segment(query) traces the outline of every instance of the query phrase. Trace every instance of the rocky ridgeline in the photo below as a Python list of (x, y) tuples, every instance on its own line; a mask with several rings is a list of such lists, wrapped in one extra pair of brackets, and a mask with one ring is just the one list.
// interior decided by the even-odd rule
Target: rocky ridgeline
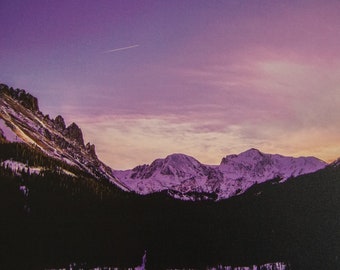
[(64, 136), (76, 142), (79, 146), (84, 147), (85, 147), (86, 152), (92, 156), (90, 157), (97, 158), (97, 156), (95, 150), (95, 145), (88, 143), (85, 146), (84, 143), (83, 135), (82, 131), (77, 124), (73, 122), (73, 123), (66, 127), (65, 122), (62, 116), (58, 115), (54, 120), (52, 120), (53, 125), (55, 128), (57, 130)]
[(4, 84), (0, 84), (0, 94), (2, 94), (4, 93), (19, 101), (21, 105), (22, 105), (26, 108), (31, 110), (34, 112), (35, 112), (39, 111), (38, 100), (38, 99), (25, 91), (26, 90), (20, 89), (13, 89), (12, 87), (8, 87), (8, 86)]
[[(83, 133), (77, 124), (73, 123), (66, 127), (65, 121), (63, 117), (59, 115), (54, 119), (50, 119), (49, 115), (43, 115), (39, 110), (38, 99), (29, 93), (22, 89), (14, 89), (13, 87), (9, 87), (5, 84), (0, 84), (0, 94), (3, 95), (4, 94), (9, 96), (19, 102), (23, 106), (31, 111), (38, 116), (42, 117), (44, 121), (50, 124), (54, 128), (58, 131), (64, 136), (72, 141), (76, 142), (79, 146), (83, 148), (93, 157), (97, 157), (95, 150), (95, 146), (87, 142), (86, 147), (84, 143)], [(43, 128), (41, 133), (49, 139), (55, 139), (59, 146), (63, 148), (68, 148), (69, 144), (66, 140), (61, 137), (55, 138), (47, 128)]]
[(75, 141), (79, 144), (83, 146), (84, 146), (84, 142), (83, 135), (81, 130), (76, 123), (73, 122), (72, 124), (67, 127), (66, 128), (65, 122), (62, 116), (58, 115), (54, 120), (52, 120), (53, 123), (56, 130), (57, 130), (65, 136)]
[[(83, 135), (82, 131), (77, 124), (73, 122), (73, 123), (66, 127), (65, 122), (62, 116), (58, 115), (56, 118), (51, 120), (52, 123), (54, 128), (58, 131), (64, 136), (77, 143), (80, 147), (84, 148), (89, 155), (94, 158), (98, 158), (97, 157), (95, 150), (95, 145), (88, 143), (85, 146), (84, 142)], [(65, 142), (67, 141), (63, 140), (58, 144), (64, 148), (66, 147)]]
[[(4, 84), (0, 84), (0, 96), (6, 95), (16, 101), (25, 108), (32, 112), (36, 117), (42, 121), (45, 125), (40, 125), (38, 132), (49, 141), (51, 141), (55, 144), (62, 149), (68, 150), (78, 156), (81, 151), (85, 151), (89, 157), (91, 157), (92, 161), (97, 161), (97, 156), (95, 150), (95, 146), (89, 143), (85, 145), (82, 131), (77, 124), (73, 122), (68, 126), (66, 126), (64, 118), (59, 114), (55, 119), (51, 119), (49, 115), (44, 115), (39, 109), (38, 103), (38, 99), (22, 89), (15, 89)], [(35, 131), (31, 127), (27, 126), (26, 129), (27, 130)], [(4, 137), (3, 135), (0, 137)]]
[(82, 131), (76, 123), (72, 123), (67, 127), (65, 121), (61, 115), (53, 119), (39, 111), (38, 99), (28, 93), (24, 90), (11, 88), (4, 84), (0, 84), (0, 123), (5, 130), (0, 130), (0, 141), (18, 142), (22, 142), (32, 147), (38, 147), (46, 154), (54, 158), (75, 166), (98, 179), (106, 179), (114, 183), (121, 189), (128, 191), (129, 189), (116, 178), (112, 173), (112, 169), (99, 160), (96, 154), (95, 146), (89, 143), (85, 145)]

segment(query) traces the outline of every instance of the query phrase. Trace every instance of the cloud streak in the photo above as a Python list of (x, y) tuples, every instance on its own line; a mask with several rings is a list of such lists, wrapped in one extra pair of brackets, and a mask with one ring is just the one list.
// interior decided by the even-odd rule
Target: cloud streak
[(134, 45), (129, 46), (118, 48), (117, 48), (105, 51), (102, 53), (110, 53), (119, 51), (126, 50), (138, 47), (140, 46), (137, 44)]
[[(99, 156), (112, 167), (118, 169), (129, 168), (175, 152), (190, 154), (206, 164), (218, 164), (224, 155), (243, 151), (253, 146), (265, 152), (297, 156), (304, 155), (315, 155), (330, 162), (339, 157), (340, 145), (338, 138), (340, 131), (340, 58), (339, 50), (340, 38), (338, 34), (340, 1), (329, 0), (326, 5), (321, 1), (292, 1), (288, 4), (284, 1), (248, 1), (246, 5), (235, 1), (206, 2), (197, 0), (198, 5), (165, 3), (154, 5), (146, 5), (123, 1), (112, 1), (107, 5), (99, 5), (91, 1), (81, 9), (70, 9), (67, 4), (29, 5), (33, 12), (25, 12), (24, 6), (2, 8), (3, 12), (12, 16), (0, 16), (0, 22), (11, 27), (4, 28), (5, 43), (0, 43), (0, 49), (3, 53), (0, 74), (4, 83), (29, 90), (41, 100), (42, 111), (54, 115), (61, 114), (68, 122), (75, 121), (83, 129), (85, 138), (95, 144)], [(125, 54), (119, 61), (112, 61), (112, 57), (103, 57), (108, 53)], [(127, 42), (119, 47), (106, 47), (114, 40)], [(143, 50), (124, 51), (139, 47), (138, 43), (143, 44)]]

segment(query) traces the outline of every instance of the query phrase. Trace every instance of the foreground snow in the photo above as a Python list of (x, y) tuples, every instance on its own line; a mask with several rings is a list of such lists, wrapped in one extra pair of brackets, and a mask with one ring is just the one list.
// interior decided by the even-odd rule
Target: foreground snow
[(239, 267), (227, 266), (219, 266), (217, 267), (207, 268), (207, 270), (284, 270), (289, 269), (287, 264), (286, 264), (282, 262), (277, 262), (275, 263), (269, 263), (262, 265), (243, 266)]
[[(215, 267), (207, 267), (204, 269), (209, 270), (288, 270), (289, 268), (287, 264), (282, 262), (278, 262), (274, 263), (269, 263), (261, 265), (243, 266), (222, 266), (222, 265)], [(144, 264), (140, 266), (127, 268), (111, 267), (107, 266), (105, 267), (85, 268), (87, 267), (81, 268), (75, 264), (71, 264), (68, 268), (52, 269), (47, 269), (49, 270), (53, 270), (80, 269), (101, 270), (147, 270), (147, 268)], [(166, 270), (199, 270), (196, 268), (170, 268)]]

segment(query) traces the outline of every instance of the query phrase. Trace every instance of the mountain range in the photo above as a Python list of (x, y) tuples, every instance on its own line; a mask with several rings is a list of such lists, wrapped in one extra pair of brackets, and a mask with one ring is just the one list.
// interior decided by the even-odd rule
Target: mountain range
[[(262, 153), (256, 149), (250, 149), (238, 155), (228, 155), (224, 157), (219, 165), (204, 165), (194, 158), (183, 154), (172, 154), (163, 159), (157, 159), (149, 165), (141, 165), (126, 171), (113, 170), (98, 159), (95, 150), (95, 146), (87, 142), (85, 146), (82, 131), (75, 122), (66, 127), (63, 117), (59, 115), (54, 119), (50, 119), (49, 115), (45, 115), (39, 110), (38, 99), (29, 94), (25, 90), (9, 88), (7, 85), (1, 84), (0, 89), (1, 96), (0, 101), (0, 134), (3, 139), (12, 142), (21, 142), (31, 147), (38, 148), (44, 153), (51, 157), (76, 167), (90, 174), (96, 178), (105, 178), (125, 191), (132, 191), (142, 195), (167, 190), (170, 196), (184, 200), (192, 200), (209, 199), (220, 200), (241, 194), (253, 185), (275, 179), (280, 182), (299, 175), (313, 172), (326, 167), (326, 163), (314, 157), (302, 157), (296, 158)], [(16, 164), (12, 166), (24, 166)]]
[(292, 177), (313, 172), (323, 168), (328, 164), (314, 157), (302, 157), (296, 158), (279, 155), (265, 154), (256, 149), (250, 149), (238, 155), (229, 155), (223, 158), (220, 165), (204, 165), (194, 158), (183, 154), (172, 154), (163, 159), (158, 159), (154, 161), (149, 165), (138, 166), (131, 170), (121, 171), (114, 171), (114, 175), (130, 189), (140, 194), (147, 194), (167, 190), (172, 197), (188, 200), (192, 200), (213, 198), (217, 200), (224, 199), (241, 194), (254, 185), (270, 180), (277, 179), (278, 182), (283, 182)]
[(53, 119), (39, 111), (38, 99), (21, 89), (14, 89), (2, 84), (0, 88), (0, 214), (0, 269), (98, 269), (98, 265), (110, 265), (124, 269), (139, 265), (143, 256), (147, 253), (146, 270), (175, 269), (206, 269), (229, 264), (231, 270), (243, 265), (249, 269), (274, 269), (275, 262), (282, 262), (280, 268), (298, 270), (325, 269), (340, 269), (340, 209), (340, 159), (328, 164), (314, 157), (287, 157), (276, 154), (267, 154), (255, 149), (250, 149), (242, 153), (223, 157), (219, 165), (203, 164), (194, 158), (183, 154), (172, 154), (164, 158), (157, 159), (149, 165), (142, 165), (126, 171), (113, 170), (97, 158), (94, 145), (84, 142), (81, 129), (74, 123), (67, 126), (61, 115)]

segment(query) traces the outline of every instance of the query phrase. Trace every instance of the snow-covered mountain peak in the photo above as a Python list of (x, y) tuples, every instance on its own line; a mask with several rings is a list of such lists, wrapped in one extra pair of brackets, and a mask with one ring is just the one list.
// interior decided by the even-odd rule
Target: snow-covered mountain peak
[(193, 157), (184, 154), (180, 154), (176, 153), (177, 154), (172, 154), (168, 156), (163, 159), (157, 159), (149, 165), (144, 165), (135, 167), (132, 171), (133, 172), (131, 176), (132, 178), (137, 179), (137, 178), (142, 179), (154, 178), (154, 177), (159, 175), (164, 176), (172, 176), (178, 178), (188, 178), (197, 175), (202, 169), (203, 165)]
[(326, 163), (314, 157), (301, 157), (297, 158), (284, 156), (277, 154), (267, 154), (259, 151), (259, 150), (253, 148), (236, 155), (229, 155), (222, 159), (219, 170), (223, 172), (225, 176), (230, 179), (251, 179), (257, 182), (261, 182), (278, 177), (284, 180), (292, 176), (313, 172), (326, 166)]
[(231, 162), (233, 163), (237, 162), (238, 163), (253, 164), (265, 158), (266, 154), (264, 154), (258, 150), (254, 148), (249, 149), (237, 155), (236, 154), (228, 155), (221, 160), (220, 166), (226, 165)]
[(262, 152), (255, 148), (251, 148), (239, 154), (239, 156), (250, 157), (254, 157), (263, 156), (263, 153)]
[(199, 161), (192, 157), (184, 154), (175, 153), (168, 156), (164, 159), (163, 165), (164, 169), (166, 167), (171, 167), (175, 168), (180, 171), (187, 172), (191, 171), (191, 169), (197, 168), (201, 166), (202, 165)]
[(170, 194), (177, 198), (194, 200), (202, 196), (196, 194), (204, 194), (210, 198), (225, 199), (242, 193), (255, 184), (278, 178), (284, 181), (290, 177), (313, 172), (323, 168), (328, 164), (314, 157), (302, 157), (298, 158), (281, 156), (276, 154), (266, 154), (253, 148), (239, 154), (228, 155), (223, 158), (219, 166), (207, 165), (202, 164), (193, 157), (182, 154), (172, 154), (163, 159), (157, 159), (149, 165), (138, 166), (131, 170), (114, 172), (117, 178), (127, 185), (130, 189), (142, 194), (145, 194), (163, 190), (168, 190)]

